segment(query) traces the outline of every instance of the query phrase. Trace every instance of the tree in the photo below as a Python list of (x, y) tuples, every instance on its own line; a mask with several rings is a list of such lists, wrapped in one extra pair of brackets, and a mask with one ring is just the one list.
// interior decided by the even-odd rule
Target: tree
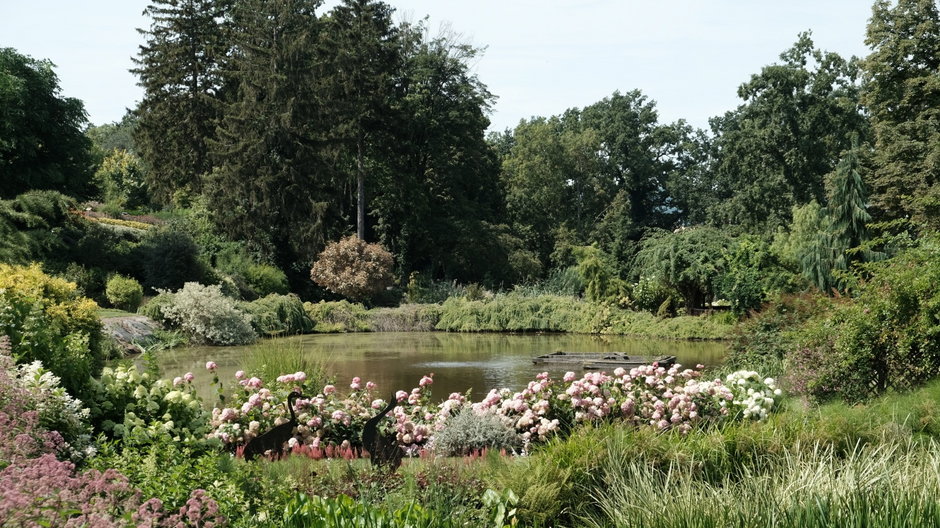
[(87, 121), (83, 103), (78, 99), (61, 97), (58, 79), (53, 70), (54, 65), (46, 60), (36, 60), (21, 54), (11, 48), (0, 48), (0, 182), (0, 198), (9, 198), (33, 189), (56, 190), (70, 195), (87, 196), (91, 191), (90, 182), (92, 163), (89, 151), (91, 143), (80, 131)]
[(207, 178), (208, 205), (214, 222), (222, 233), (232, 239), (245, 241), (251, 248), (271, 257), (279, 268), (299, 270), (294, 265), (299, 262), (306, 268), (310, 260), (324, 245), (328, 235), (331, 204), (336, 204), (336, 186), (323, 153), (325, 143), (321, 110), (326, 103), (317, 94), (319, 75), (316, 46), (320, 38), (321, 22), (315, 11), (320, 4), (319, 0), (244, 0), (238, 4), (233, 16), (233, 41), (235, 50), (227, 66), (237, 87), (237, 94), (227, 108), (216, 140), (211, 143), (217, 167)]
[(792, 207), (814, 200), (823, 203), (825, 199), (824, 176), (832, 171), (840, 154), (849, 148), (852, 134), (857, 133), (865, 138), (866, 122), (858, 107), (858, 68), (855, 60), (846, 61), (836, 54), (815, 49), (809, 34), (802, 34), (792, 48), (780, 55), (781, 63), (766, 66), (748, 82), (741, 85), (737, 93), (746, 102), (735, 110), (711, 121), (715, 140), (714, 183), (718, 201), (710, 211), (711, 222), (721, 225), (740, 225), (750, 232), (766, 232), (789, 224)]
[(398, 30), (391, 19), (394, 9), (384, 2), (373, 0), (344, 0), (329, 13), (322, 35), (328, 72), (322, 81), (329, 94), (332, 132), (346, 147), (340, 162), (350, 162), (356, 183), (356, 217), (357, 235), (363, 241), (366, 237), (366, 172), (369, 158), (375, 154), (375, 143), (379, 142), (388, 123), (395, 79), (402, 62)]
[(865, 42), (873, 51), (863, 62), (864, 78), (862, 101), (870, 113), (874, 139), (874, 149), (870, 182), (872, 189), (871, 201), (877, 219), (886, 220), (910, 217), (919, 222), (937, 221), (937, 206), (940, 202), (940, 17), (935, 0), (899, 0), (893, 8), (887, 0), (879, 0), (874, 4)]
[(430, 39), (418, 26), (401, 28), (404, 58), (392, 104), (390, 128), (395, 140), (375, 144), (379, 160), (372, 162), (374, 197), (370, 205), (379, 239), (395, 254), (403, 277), (411, 270), (418, 270), (430, 277), (496, 284), (528, 274), (531, 268), (524, 258), (516, 259), (520, 267), (507, 263), (511, 256), (523, 257), (502, 216), (503, 198), (499, 183), (498, 160), (484, 137), (490, 120), (485, 116), (493, 97), (471, 70), (471, 63), (480, 51), (460, 42), (448, 33)]
[(156, 199), (163, 203), (171, 202), (175, 192), (198, 193), (202, 187), (202, 178), (211, 168), (209, 145), (219, 124), (223, 108), (225, 85), (222, 63), (231, 50), (226, 22), (232, 8), (231, 0), (153, 0), (144, 12), (153, 19), (150, 30), (137, 30), (148, 39), (140, 49), (134, 72), (140, 77), (139, 85), (144, 88), (144, 96), (137, 109), (138, 122), (132, 135), (139, 154), (148, 167), (148, 184)]
[(726, 255), (728, 255), (733, 244), (733, 239), (723, 231), (712, 227), (700, 226), (699, 227), (679, 229), (674, 232), (660, 231), (649, 236), (642, 241), (642, 247), (636, 257), (635, 269), (639, 271), (638, 275), (655, 275), (679, 292), (684, 299), (687, 311), (702, 306), (714, 299), (719, 278), (727, 269)]

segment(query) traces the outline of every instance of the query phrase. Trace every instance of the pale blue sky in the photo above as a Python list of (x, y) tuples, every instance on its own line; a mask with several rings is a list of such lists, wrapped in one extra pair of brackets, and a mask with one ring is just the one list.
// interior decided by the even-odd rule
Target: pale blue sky
[[(616, 91), (639, 89), (656, 102), (663, 123), (684, 118), (697, 127), (707, 127), (707, 119), (737, 106), (736, 87), (794, 43), (799, 32), (811, 29), (817, 46), (846, 55), (865, 56), (864, 33), (872, 2), (862, 0), (390, 0), (401, 16), (413, 21), (428, 15), (433, 34), (445, 23), (471, 43), (488, 48), (474, 66), (480, 78), (498, 98), (492, 116), (492, 129), (502, 130), (534, 115), (555, 115), (571, 107), (589, 105)], [(64, 95), (83, 99), (91, 122), (100, 124), (117, 120), (142, 97), (134, 76), (128, 72), (142, 38), (135, 29), (150, 26), (142, 13), (148, 2), (144, 0), (0, 0), (0, 47), (12, 47), (35, 58), (50, 58), (56, 65)]]

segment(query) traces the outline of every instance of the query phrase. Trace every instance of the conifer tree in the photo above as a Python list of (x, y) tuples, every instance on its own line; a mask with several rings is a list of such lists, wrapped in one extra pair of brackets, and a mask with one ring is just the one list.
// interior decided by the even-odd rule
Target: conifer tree
[(169, 203), (176, 191), (198, 192), (201, 188), (201, 177), (211, 169), (208, 143), (214, 136), (222, 112), (225, 86), (221, 65), (229, 50), (226, 21), (231, 9), (232, 0), (153, 0), (144, 13), (152, 18), (151, 28), (139, 32), (146, 36), (146, 44), (141, 46), (134, 70), (145, 93), (137, 111), (139, 118), (134, 134), (135, 143), (141, 157), (148, 166), (148, 185), (157, 201)]
[(351, 175), (356, 184), (356, 218), (357, 236), (362, 240), (366, 240), (366, 180), (370, 162), (376, 162), (374, 154), (378, 143), (388, 139), (387, 131), (396, 77), (401, 68), (402, 56), (399, 30), (392, 22), (393, 8), (384, 2), (373, 0), (344, 0), (329, 13), (324, 38), (325, 59), (330, 72), (324, 80), (329, 98), (334, 139), (344, 145), (340, 163), (343, 171)]
[(237, 85), (235, 100), (228, 106), (213, 149), (217, 167), (209, 177), (206, 191), (215, 223), (230, 237), (246, 241), (252, 246), (274, 256), (279, 264), (286, 267), (301, 259), (309, 262), (323, 246), (326, 239), (329, 206), (333, 201), (333, 181), (323, 158), (323, 119), (319, 112), (325, 104), (318, 97), (317, 43), (320, 36), (321, 22), (315, 11), (320, 4), (319, 0), (241, 0), (234, 10), (233, 37), (234, 51), (228, 67)]

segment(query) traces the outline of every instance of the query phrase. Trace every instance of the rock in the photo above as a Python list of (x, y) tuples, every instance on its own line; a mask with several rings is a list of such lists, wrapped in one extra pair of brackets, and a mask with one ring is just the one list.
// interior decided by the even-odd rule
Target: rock
[(145, 346), (156, 339), (153, 334), (162, 328), (159, 323), (145, 316), (137, 315), (133, 316), (111, 317), (102, 319), (103, 329), (104, 334), (109, 337), (128, 353), (140, 353), (140, 349), (135, 343)]

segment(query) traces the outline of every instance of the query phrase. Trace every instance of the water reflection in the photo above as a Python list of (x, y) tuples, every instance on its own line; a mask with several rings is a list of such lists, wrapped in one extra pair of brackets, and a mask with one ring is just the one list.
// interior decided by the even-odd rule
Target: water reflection
[[(519, 390), (538, 373), (547, 369), (553, 376), (561, 376), (569, 367), (546, 368), (532, 364), (531, 357), (556, 351), (597, 352), (601, 353), (622, 352), (632, 355), (675, 355), (682, 364), (690, 366), (697, 364), (714, 365), (722, 361), (726, 353), (726, 344), (716, 342), (694, 342), (642, 339), (613, 336), (598, 336), (563, 334), (463, 334), (441, 333), (356, 333), (352, 334), (312, 335), (283, 338), (276, 343), (285, 353), (300, 354), (324, 364), (339, 386), (344, 388), (355, 375), (376, 382), (381, 393), (413, 388), (423, 375), (434, 372), (434, 395), (442, 398), (451, 392), (472, 391), (478, 397), (493, 388), (506, 387)], [(242, 360), (255, 346), (241, 347), (192, 347), (167, 351), (161, 355), (159, 362), (164, 375), (171, 377), (187, 371), (194, 371), (199, 378), (206, 379), (204, 365), (209, 358), (218, 364), (220, 377), (228, 380), (243, 365)]]

